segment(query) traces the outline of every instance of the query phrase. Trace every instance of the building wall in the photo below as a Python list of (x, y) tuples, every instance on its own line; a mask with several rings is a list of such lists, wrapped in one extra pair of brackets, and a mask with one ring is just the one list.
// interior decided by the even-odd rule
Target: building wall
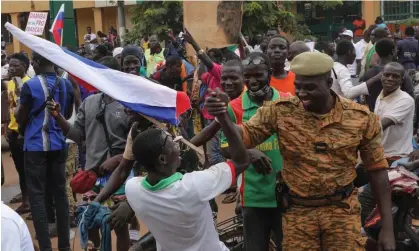
[[(2, 0), (1, 3), (1, 13), (18, 13), (22, 12), (41, 11), (49, 11), (49, 2), (50, 1), (46, 0), (18, 1)], [(88, 1), (82, 0), (84, 1), (73, 1), (73, 8), (75, 9), (86, 8), (90, 8), (95, 7), (96, 1)]]
[(111, 27), (112, 27), (118, 30), (117, 19), (118, 14), (117, 13), (117, 7), (107, 7), (103, 8), (103, 32), (107, 35), (110, 28)]
[(12, 1), (2, 0), (1, 3), (1, 12), (2, 14), (9, 13), (19, 13), (23, 12), (40, 11), (48, 11), (49, 9), (49, 1), (33, 1), (35, 0), (29, 1)]
[[(24, 1), (19, 1), (1, 0), (1, 14), (10, 14), (12, 20), (12, 24), (23, 29), (26, 27), (20, 27), (18, 17), (21, 13), (34, 11), (47, 12), (49, 11), (49, 1), (45, 0), (39, 1), (40, 0)], [(89, 11), (92, 12), (92, 8), (95, 7), (96, 1), (73, 1), (73, 8), (76, 12), (80, 10), (85, 11), (88, 15), (82, 15), (81, 25), (77, 25), (79, 39), (81, 32), (84, 36), (87, 24), (81, 31), (79, 26), (86, 25), (84, 24), (89, 23), (93, 28), (93, 15), (92, 13), (89, 14)], [(29, 49), (25, 46), (17, 41), (13, 41), (13, 43), (7, 43), (6, 47), (6, 51), (9, 53), (18, 52), (23, 50), (31, 54)], [(45, 37), (45, 32), (49, 32), (47, 26), (44, 31), (43, 37)], [(91, 23), (89, 19), (92, 19)]]
[(78, 41), (79, 45), (84, 43), (84, 36), (87, 32), (86, 29), (89, 25), (92, 29), (92, 32), (96, 32), (94, 22), (93, 13), (93, 9), (91, 8), (83, 8), (81, 9), (76, 9), (76, 21)]
[(366, 22), (366, 27), (367, 27), (375, 23), (376, 16), (377, 17), (381, 15), (381, 1), (377, 1), (363, 0), (362, 3), (362, 10), (363, 18)]

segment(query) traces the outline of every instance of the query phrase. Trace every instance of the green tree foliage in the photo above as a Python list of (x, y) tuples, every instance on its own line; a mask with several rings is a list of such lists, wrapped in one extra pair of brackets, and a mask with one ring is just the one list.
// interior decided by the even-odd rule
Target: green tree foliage
[(162, 39), (166, 38), (165, 33), (169, 28), (175, 31), (181, 31), (183, 28), (183, 10), (181, 1), (145, 1), (130, 8), (129, 11), (134, 13), (132, 20), (133, 26), (125, 38), (130, 43), (138, 43), (140, 39), (147, 35), (157, 34)]
[[(295, 3), (295, 1), (245, 1), (243, 9), (244, 11), (242, 23), (242, 32), (252, 38), (257, 34), (266, 32), (270, 28), (275, 28), (279, 24), (282, 31), (289, 33), (296, 39), (310, 38), (310, 32), (307, 26), (298, 22), (304, 20), (301, 16), (292, 12), (292, 7)], [(325, 9), (334, 8), (337, 6), (342, 4), (342, 0), (337, 0), (333, 1), (316, 1), (310, 2), (314, 5), (320, 6)]]
[[(308, 27), (300, 23), (303, 19), (299, 15), (292, 13), (292, 6), (296, 1), (244, 1), (243, 10), (244, 12), (242, 22), (242, 32), (252, 38), (257, 34), (266, 32), (270, 27), (275, 27), (279, 24), (282, 30), (292, 35), (296, 39), (311, 38)], [(135, 13), (132, 19), (133, 27), (125, 38), (130, 43), (135, 43), (146, 35), (157, 34), (162, 38), (165, 38), (164, 34), (166, 30), (170, 28), (177, 32), (183, 29), (183, 10), (181, 1), (145, 1), (140, 4), (133, 6), (129, 11)], [(342, 0), (336, 0), (332, 1), (313, 1), (312, 4), (321, 6), (326, 9), (335, 7), (342, 4)]]

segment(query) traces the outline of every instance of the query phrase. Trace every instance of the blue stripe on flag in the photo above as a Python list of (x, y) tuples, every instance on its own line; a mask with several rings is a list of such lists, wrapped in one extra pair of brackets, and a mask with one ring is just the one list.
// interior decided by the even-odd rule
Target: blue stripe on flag
[(109, 68), (103, 65), (90, 60), (78, 55), (77, 54), (70, 51), (64, 48), (62, 48), (65, 53), (70, 55), (76, 58), (80, 61), (84, 63), (89, 66), (102, 69), (109, 69)]
[(152, 117), (158, 120), (164, 121), (175, 125), (179, 122), (176, 118), (176, 107), (161, 107), (151, 106), (143, 104), (126, 102), (119, 100), (120, 103), (124, 106), (134, 111), (138, 112), (147, 116)]

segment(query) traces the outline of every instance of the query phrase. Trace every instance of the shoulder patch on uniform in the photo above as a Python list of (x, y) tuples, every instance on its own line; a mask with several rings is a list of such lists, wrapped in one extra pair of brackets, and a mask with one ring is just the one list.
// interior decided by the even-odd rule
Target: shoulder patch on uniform
[(274, 101), (271, 102), (274, 104), (282, 104), (291, 103), (295, 105), (295, 106), (299, 106), (298, 105), (300, 101), (298, 98), (299, 97), (294, 96), (291, 96), (287, 97), (281, 97), (278, 99)]
[(342, 106), (344, 110), (355, 110), (363, 112), (367, 114), (371, 113), (368, 107), (369, 106), (362, 105), (355, 102), (351, 100), (343, 98), (340, 98), (340, 102), (342, 103)]

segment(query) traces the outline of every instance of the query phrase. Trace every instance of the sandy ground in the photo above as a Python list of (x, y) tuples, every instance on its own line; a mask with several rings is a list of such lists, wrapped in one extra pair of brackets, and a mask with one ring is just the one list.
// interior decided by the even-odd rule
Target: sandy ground
[[(20, 192), (19, 185), (18, 186), (19, 180), (18, 175), (15, 169), (13, 161), (10, 156), (10, 153), (5, 149), (4, 138), (2, 138), (2, 160), (4, 167), (5, 178), (5, 182), (1, 189), (1, 198), (4, 203), (8, 204), (13, 197)], [(219, 210), (218, 222), (222, 221), (234, 215), (234, 208), (235, 204), (222, 204), (221, 201), (224, 197), (224, 195), (222, 195), (217, 198), (217, 202)], [(71, 247), (73, 251), (81, 251), (79, 239), (77, 235), (75, 239), (71, 240)], [(25, 221), (27, 224), (34, 242), (37, 244), (35, 237), (35, 233), (32, 221)], [(142, 235), (148, 231), (147, 226), (140, 222), (141, 228), (140, 234)], [(114, 233), (112, 233), (112, 250), (116, 250), (116, 239)], [(57, 250), (57, 238), (52, 238), (52, 244), (53, 250)], [(15, 209), (20, 205), (18, 204), (9, 204), (9, 206)], [(27, 214), (21, 216), (25, 219)], [(79, 195), (79, 202), (81, 201)], [(77, 229), (72, 229), (75, 231)]]

